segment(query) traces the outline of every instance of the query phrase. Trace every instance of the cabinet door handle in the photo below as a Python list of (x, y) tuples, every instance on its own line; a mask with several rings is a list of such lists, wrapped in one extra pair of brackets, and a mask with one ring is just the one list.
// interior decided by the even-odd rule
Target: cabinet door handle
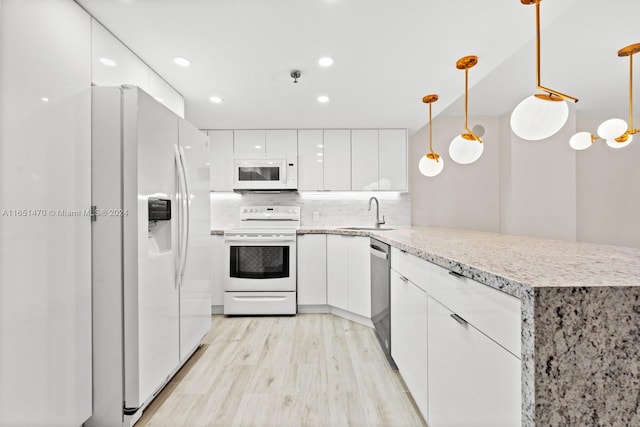
[(399, 277), (401, 281), (405, 282), (406, 283), (408, 282), (408, 278), (405, 277), (401, 275)]
[(468, 322), (458, 315), (454, 313), (449, 315), (459, 323), (464, 326), (465, 326), (469, 323)]
[(460, 279), (461, 278), (465, 278), (465, 276), (459, 273), (452, 271), (448, 271), (449, 275), (453, 276)]

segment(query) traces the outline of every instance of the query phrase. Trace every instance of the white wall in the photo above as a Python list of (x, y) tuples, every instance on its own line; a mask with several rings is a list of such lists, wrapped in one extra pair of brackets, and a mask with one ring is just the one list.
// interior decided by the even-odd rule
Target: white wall
[(510, 113), (499, 117), (470, 117), (470, 127), (481, 123), (485, 128), (485, 151), (478, 161), (470, 165), (459, 165), (453, 162), (448, 154), (448, 146), (453, 137), (461, 131), (463, 117), (438, 117), (434, 119), (434, 150), (444, 157), (445, 163), (443, 172), (435, 178), (428, 178), (421, 175), (417, 168), (417, 162), (428, 149), (428, 126), (424, 127), (410, 138), (410, 157), (409, 162), (410, 190), (413, 195), (412, 210), (412, 224), (417, 225), (471, 229), (511, 234), (570, 240), (576, 240), (576, 177), (575, 154), (568, 144), (568, 140), (575, 130), (575, 114), (571, 113), (569, 121), (559, 133), (543, 142), (524, 141), (512, 134), (509, 123)]
[[(635, 135), (636, 139), (629, 146), (619, 149), (610, 149), (603, 140), (597, 140), (591, 148), (576, 153), (577, 177), (577, 236), (579, 241), (610, 244), (640, 248), (640, 135)], [(599, 124), (610, 117), (577, 117), (577, 130), (595, 133)], [(622, 119), (628, 119), (623, 114)]]
[(412, 223), (416, 225), (459, 228), (497, 232), (501, 230), (500, 195), (500, 132), (499, 119), (495, 117), (470, 117), (469, 122), (470, 128), (480, 123), (486, 129), (483, 138), (485, 146), (481, 159), (470, 165), (460, 165), (451, 160), (448, 150), (450, 142), (462, 131), (464, 122), (462, 117), (438, 117), (434, 119), (433, 136), (433, 149), (444, 158), (444, 168), (440, 175), (429, 179), (418, 172), (418, 161), (428, 151), (429, 141), (429, 131), (427, 125), (410, 137), (409, 144), (409, 171), (410, 191), (413, 195), (412, 208)]
[(502, 170), (502, 189), (509, 189), (508, 194), (503, 194), (503, 216), (501, 229), (503, 233), (576, 241), (576, 174), (575, 153), (568, 144), (569, 139), (575, 132), (575, 114), (572, 112), (566, 125), (557, 134), (543, 141), (526, 141), (507, 131), (509, 124), (510, 113), (501, 117), (501, 122), (507, 124), (501, 146), (502, 150), (502, 161), (505, 166)]

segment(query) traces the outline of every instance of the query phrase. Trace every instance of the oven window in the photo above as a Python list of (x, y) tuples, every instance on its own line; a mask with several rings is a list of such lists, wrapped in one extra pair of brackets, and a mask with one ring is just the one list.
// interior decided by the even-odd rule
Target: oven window
[(280, 167), (276, 166), (265, 166), (263, 167), (239, 167), (239, 181), (280, 181)]
[(289, 269), (289, 246), (230, 246), (230, 276), (237, 278), (261, 279), (280, 278), (286, 278), (290, 276)]

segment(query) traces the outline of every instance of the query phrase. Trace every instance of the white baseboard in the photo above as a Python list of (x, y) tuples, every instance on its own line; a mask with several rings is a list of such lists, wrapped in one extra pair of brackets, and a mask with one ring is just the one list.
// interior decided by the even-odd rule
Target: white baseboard
[[(371, 319), (365, 317), (342, 309), (327, 305), (298, 305), (297, 309), (299, 314), (327, 314), (329, 313), (348, 320), (353, 321), (359, 324), (372, 328), (374, 327)], [(212, 314), (224, 314), (224, 305), (212, 305), (211, 310)]]
[(368, 327), (373, 328), (374, 326), (372, 322), (369, 318), (353, 313), (347, 311), (342, 309), (330, 306), (330, 312), (335, 315), (342, 318), (355, 322)]
[(318, 314), (331, 313), (331, 309), (330, 306), (326, 305), (298, 305), (298, 313), (307, 314)]

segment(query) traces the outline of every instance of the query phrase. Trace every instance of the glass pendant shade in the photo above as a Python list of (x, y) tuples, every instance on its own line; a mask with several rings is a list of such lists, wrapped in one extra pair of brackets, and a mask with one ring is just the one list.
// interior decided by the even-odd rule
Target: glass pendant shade
[(514, 133), (519, 137), (526, 140), (537, 141), (545, 139), (550, 137), (559, 131), (565, 124), (569, 115), (569, 109), (565, 101), (552, 101), (541, 99), (533, 95), (518, 104), (511, 116), (511, 127)]
[(613, 139), (617, 138), (624, 134), (627, 130), (627, 124), (624, 120), (615, 118), (617, 119), (611, 119), (604, 122), (598, 127), (597, 132), (599, 137), (606, 140)]
[(623, 142), (619, 142), (612, 138), (607, 140), (606, 142), (608, 146), (615, 149), (622, 148), (623, 148), (627, 146), (631, 143), (633, 139), (633, 135), (628, 135), (627, 140)]
[(422, 156), (419, 162), (419, 171), (424, 175), (428, 177), (432, 177), (436, 176), (442, 172), (444, 164), (442, 157), (439, 157), (437, 160), (433, 158), (428, 157), (428, 153), (427, 155)]
[(451, 143), (449, 147), (449, 155), (456, 163), (464, 165), (472, 163), (479, 159), (483, 152), (484, 148), (484, 144), (476, 140), (468, 140), (462, 137), (462, 135), (458, 135)]
[(579, 132), (572, 136), (569, 142), (570, 146), (575, 150), (583, 150), (588, 148), (592, 146), (592, 135), (588, 132)]

